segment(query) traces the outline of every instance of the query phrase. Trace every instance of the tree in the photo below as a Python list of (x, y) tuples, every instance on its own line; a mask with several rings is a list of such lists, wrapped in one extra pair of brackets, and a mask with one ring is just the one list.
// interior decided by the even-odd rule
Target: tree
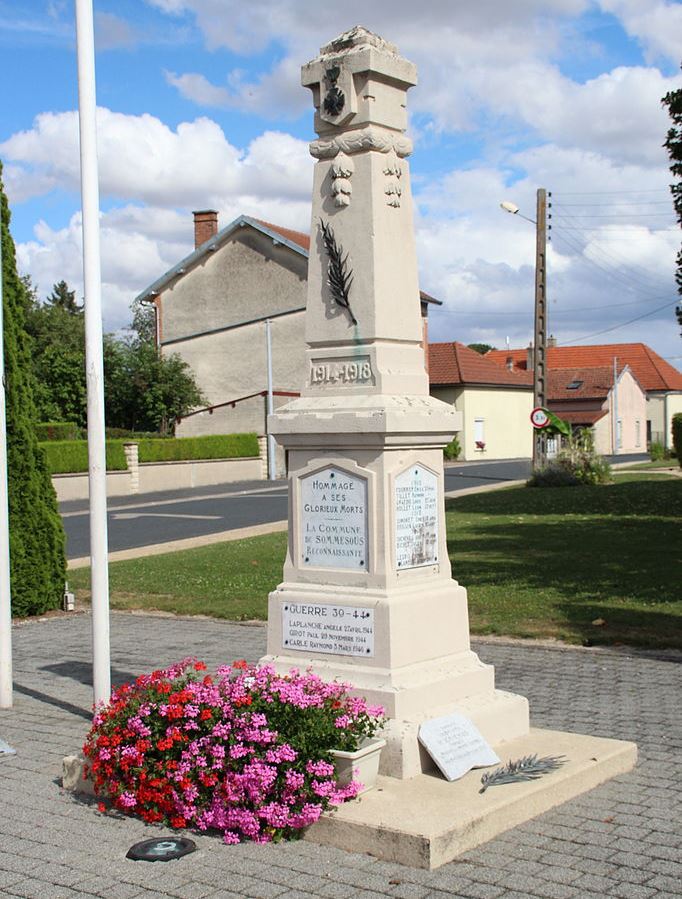
[(87, 405), (85, 371), (84, 328), (84, 310), (75, 301), (75, 291), (71, 291), (63, 280), (54, 285), (52, 293), (42, 305), (38, 302), (35, 290), (30, 288), (30, 279), (23, 280), (31, 292), (31, 301), (27, 310), (26, 328), (33, 342), (32, 351), (33, 368), (36, 384), (34, 396), (39, 421), (72, 421), (80, 427), (85, 427)]
[[(666, 105), (673, 125), (668, 131), (664, 145), (671, 161), (670, 171), (677, 180), (670, 187), (678, 220), (682, 227), (682, 89), (677, 89), (666, 94), (661, 102)], [(682, 295), (682, 248), (677, 255), (677, 265), (676, 280), (678, 287), (678, 292)], [(682, 306), (676, 306), (676, 313), (678, 322), (682, 327)]]
[(471, 349), (482, 355), (486, 354), (488, 351), (496, 349), (493, 346), (486, 343), (471, 343), (466, 346)]
[(14, 242), (9, 231), (10, 213), (2, 181), (2, 167), (0, 163), (0, 214), (1, 222), (5, 376), (6, 384), (10, 566), (13, 615), (20, 616), (37, 614), (60, 605), (63, 597), (66, 565), (64, 548), (65, 539), (54, 490), (35, 431), (36, 415), (33, 395), (34, 381), (31, 360), (31, 342), (25, 328), (25, 317), (31, 305), (31, 297), (17, 272)]
[(48, 306), (58, 308), (72, 315), (77, 315), (83, 313), (83, 307), (77, 304), (75, 298), (75, 291), (69, 290), (67, 283), (63, 279), (54, 285), (52, 294), (48, 296), (46, 302)]

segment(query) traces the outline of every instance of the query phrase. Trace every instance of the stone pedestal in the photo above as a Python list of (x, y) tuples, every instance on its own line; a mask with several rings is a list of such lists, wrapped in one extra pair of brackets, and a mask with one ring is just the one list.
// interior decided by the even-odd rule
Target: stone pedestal
[(359, 27), (323, 48), (319, 57), (303, 68), (303, 83), (313, 91), (318, 137), (310, 151), (316, 157), (306, 320), (308, 376), (301, 395), (269, 418), (269, 429), (288, 453), (290, 493), (289, 543), (283, 581), (269, 598), (268, 654), (263, 660), (281, 670), (310, 667), (323, 678), (350, 681), (359, 693), (384, 706), (389, 719), (381, 773), (399, 778), (412, 778), (431, 764), (421, 755), (416, 733), (421, 721), (456, 710), (470, 717), (489, 741), (498, 744), (529, 732), (527, 700), (495, 689), (493, 667), (482, 664), (470, 648), (466, 590), (452, 579), (445, 530), (442, 448), (461, 427), (460, 412), (429, 396), (422, 337), (407, 155), (412, 148), (404, 133), (406, 90), (417, 81), (414, 66), (399, 56), (395, 47)]

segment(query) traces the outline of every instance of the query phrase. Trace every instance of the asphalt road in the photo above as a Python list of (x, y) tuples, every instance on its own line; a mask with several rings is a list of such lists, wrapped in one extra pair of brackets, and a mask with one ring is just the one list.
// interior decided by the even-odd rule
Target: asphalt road
[[(254, 481), (110, 499), (108, 505), (108, 526), (109, 548), (111, 552), (195, 537), (199, 537), (286, 519), (288, 506), (286, 481)], [(499, 484), (528, 477), (530, 470), (530, 460), (511, 460), (496, 462), (456, 464), (445, 468), (445, 492), (460, 491), (468, 488)], [(89, 551), (88, 501), (63, 502), (60, 507), (67, 536), (67, 558), (72, 559), (87, 556)]]

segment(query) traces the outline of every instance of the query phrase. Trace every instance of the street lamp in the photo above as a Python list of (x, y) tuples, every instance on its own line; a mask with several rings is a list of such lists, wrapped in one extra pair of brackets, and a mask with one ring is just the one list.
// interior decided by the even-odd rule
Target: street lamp
[[(546, 220), (547, 214), (547, 191), (541, 187), (537, 192), (537, 203), (536, 220), (531, 219), (520, 213), (518, 206), (510, 201), (503, 201), (499, 206), (510, 214), (518, 215), (536, 226), (536, 251), (533, 362), (534, 407), (544, 407), (546, 403), (546, 354), (547, 320), (546, 292), (547, 272), (546, 258), (547, 232)], [(544, 432), (539, 429), (534, 431), (532, 470), (543, 467), (546, 461), (546, 438)]]

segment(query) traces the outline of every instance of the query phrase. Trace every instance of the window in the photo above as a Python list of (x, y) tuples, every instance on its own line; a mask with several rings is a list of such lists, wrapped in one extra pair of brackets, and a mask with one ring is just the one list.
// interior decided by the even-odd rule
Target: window
[(573, 380), (568, 384), (566, 389), (571, 390), (576, 390), (580, 388), (583, 384), (583, 380)]
[(476, 418), (474, 421), (474, 441), (476, 449), (481, 450), (485, 449), (485, 420), (482, 418)]
[(617, 419), (616, 436), (616, 447), (617, 449), (621, 448), (622, 444), (622, 419)]
[(638, 448), (641, 444), (641, 424), (640, 420), (635, 420), (635, 444)]

